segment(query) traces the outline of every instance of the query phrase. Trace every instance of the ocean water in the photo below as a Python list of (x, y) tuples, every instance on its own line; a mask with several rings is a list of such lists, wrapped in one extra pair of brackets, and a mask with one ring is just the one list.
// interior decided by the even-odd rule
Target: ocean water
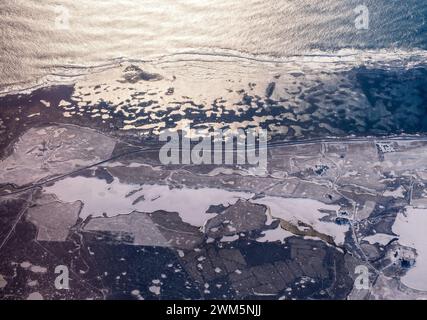
[[(91, 67), (109, 65), (125, 60), (139, 60), (148, 61), (178, 54), (198, 53), (200, 58), (215, 55), (229, 55), (247, 57), (254, 59), (286, 59), (290, 56), (301, 55), (310, 55), (314, 52), (333, 54), (341, 49), (354, 50), (405, 50), (409, 56), (412, 50), (427, 50), (427, 2), (423, 0), (249, 0), (242, 1), (220, 0), (107, 0), (97, 1), (69, 0), (65, 1), (47, 0), (2, 0), (0, 4), (1, 52), (0, 66), (1, 70), (0, 91), (4, 91), (11, 87), (27, 87), (51, 76), (69, 77), (91, 71)], [(369, 11), (369, 25), (367, 29), (356, 28), (355, 21), (359, 14), (354, 10), (360, 5), (365, 5)]]
[[(3, 0), (0, 5), (1, 47), (0, 96), (28, 92), (37, 88), (63, 84), (72, 84), (71, 94), (57, 93), (65, 100), (63, 116), (79, 123), (84, 119), (92, 125), (98, 123), (145, 136), (157, 135), (165, 128), (181, 129), (189, 124), (198, 129), (264, 127), (273, 135), (290, 139), (365, 135), (423, 134), (427, 132), (427, 23), (427, 4), (426, 0), (245, 0), (105, 0), (101, 1)], [(145, 71), (160, 75), (160, 81), (132, 81), (132, 77), (143, 77)], [(0, 108), (6, 109), (12, 105), (21, 106), (19, 99), (12, 98), (0, 99)], [(40, 101), (48, 99), (41, 92)]]

